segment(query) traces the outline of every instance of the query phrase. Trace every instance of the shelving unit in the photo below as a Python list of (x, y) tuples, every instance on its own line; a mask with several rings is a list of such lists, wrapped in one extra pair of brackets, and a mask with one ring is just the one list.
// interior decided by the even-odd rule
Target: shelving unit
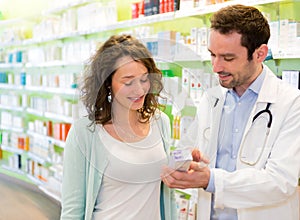
[[(22, 155), (22, 169), (12, 169), (21, 175), (29, 175), (46, 192), (58, 200), (60, 195), (59, 191), (62, 169), (64, 141), (60, 134), (47, 133), (47, 123), (67, 125), (71, 124), (75, 118), (79, 117), (78, 100), (78, 92), (76, 88), (76, 77), (80, 75), (88, 58), (98, 46), (98, 42), (102, 42), (113, 34), (126, 32), (135, 34), (137, 29), (148, 28), (152, 30), (145, 36), (139, 36), (146, 44), (149, 40), (160, 41), (156, 33), (168, 30), (173, 30), (179, 32), (186, 37), (193, 27), (200, 28), (207, 25), (209, 15), (225, 6), (236, 3), (266, 7), (266, 11), (276, 11), (273, 19), (280, 19), (281, 4), (294, 4), (299, 8), (299, 4), (295, 1), (267, 0), (248, 0), (240, 1), (234, 0), (223, 3), (196, 8), (188, 11), (178, 11), (144, 17), (136, 19), (121, 21), (113, 21), (108, 25), (96, 27), (88, 30), (73, 30), (67, 33), (20, 40), (13, 40), (0, 44), (0, 71), (15, 80), (0, 83), (0, 113), (6, 113), (19, 116), (24, 120), (22, 128), (6, 125), (1, 121), (0, 130), (7, 135), (27, 136), (30, 140), (29, 150), (20, 149), (10, 141), (0, 144), (5, 160), (14, 155)], [(198, 53), (193, 50), (193, 45), (177, 41), (171, 43), (185, 49), (186, 53), (178, 53), (166, 58), (155, 56), (159, 66), (163, 68), (175, 69), (174, 72), (185, 67), (202, 68), (211, 73), (211, 68), (209, 62), (210, 58), (208, 53)], [(40, 14), (42, 19), (53, 15), (58, 16), (69, 10), (100, 2), (93, 0), (82, 0), (73, 2), (63, 6), (47, 10)], [(299, 69), (300, 50), (297, 54), (290, 54), (283, 52), (273, 54), (273, 60), (265, 62), (273, 69), (280, 72), (279, 60), (298, 60), (292, 66)], [(32, 102), (36, 101), (47, 105), (54, 96), (57, 106), (65, 105), (67, 109), (56, 112), (49, 111), (45, 108), (36, 108)], [(0, 34), (2, 29), (11, 26), (18, 26), (20, 22), (29, 23), (33, 27), (32, 20), (24, 18), (7, 21), (0, 21)], [(82, 53), (73, 57), (63, 56), (63, 52), (69, 44), (73, 44), (73, 49), (79, 45), (83, 45)], [(12, 95), (19, 101), (18, 105), (11, 105), (1, 104), (1, 95)], [(43, 61), (31, 62), (29, 54), (37, 58), (39, 53), (44, 53), (44, 58), (49, 51), (53, 52), (53, 59), (40, 59)], [(68, 80), (62, 78), (58, 80), (52, 75), (63, 76), (69, 79), (71, 83), (60, 86), (59, 82)], [(36, 169), (40, 169), (40, 173), (36, 174), (29, 169), (29, 163), (35, 163)], [(42, 140), (47, 146), (32, 146), (35, 140)], [(10, 61), (15, 58), (17, 51), (23, 56), (21, 60)], [(25, 72), (27, 83), (22, 82), (20, 72)], [(10, 164), (4, 164), (3, 169), (11, 169)], [(70, 107), (77, 109), (70, 114)], [(52, 86), (46, 83), (50, 77)], [(27, 76), (32, 76), (29, 84)], [(181, 77), (181, 73), (176, 73), (175, 76)], [(44, 152), (39, 154), (39, 150)], [(33, 129), (34, 126), (40, 127)]]

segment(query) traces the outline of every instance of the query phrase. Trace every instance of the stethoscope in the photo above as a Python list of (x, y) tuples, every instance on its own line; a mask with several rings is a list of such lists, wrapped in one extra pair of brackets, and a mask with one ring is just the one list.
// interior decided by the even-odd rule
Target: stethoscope
[[(270, 130), (272, 123), (273, 118), (270, 108), (271, 103), (267, 103), (267, 105), (265, 109), (260, 111), (255, 114), (252, 120), (252, 125), (258, 117), (265, 113), (269, 116), (268, 117), (267, 129), (263, 145), (262, 149), (259, 156), (258, 157), (254, 162), (251, 162), (244, 160), (242, 156), (244, 147), (244, 143), (247, 138), (247, 133), (241, 145), (241, 147), (239, 153), (239, 158), (241, 162), (250, 166), (255, 166), (261, 158), (265, 148), (267, 140)], [(206, 128), (205, 127), (203, 134), (203, 138), (208, 141), (210, 136), (210, 127)], [(216, 107), (217, 103), (218, 103), (219, 99), (217, 99), (213, 106)]]
[(264, 113), (267, 113), (269, 116), (269, 120), (267, 125), (268, 131), (269, 132), (272, 122), (272, 114), (270, 110), (269, 109), (269, 108), (271, 104), (272, 103), (267, 103), (266, 109), (259, 111), (253, 118), (252, 123), (261, 115)]
[[(273, 120), (272, 114), (269, 108), (270, 108), (271, 103), (267, 103), (267, 105), (265, 109), (260, 111), (254, 115), (252, 122), (252, 125), (258, 117), (265, 113), (267, 113), (269, 118), (267, 125), (267, 129), (264, 141), (261, 152), (256, 160), (252, 162), (246, 161), (242, 158), (242, 154), (244, 146), (245, 139), (248, 137), (246, 137), (245, 137), (242, 144), (241, 145), (240, 153), (239, 154), (239, 158), (241, 162), (250, 166), (255, 166), (261, 158), (266, 145), (267, 138), (269, 134), (272, 123), (272, 118)], [(245, 135), (247, 136), (247, 134)]]

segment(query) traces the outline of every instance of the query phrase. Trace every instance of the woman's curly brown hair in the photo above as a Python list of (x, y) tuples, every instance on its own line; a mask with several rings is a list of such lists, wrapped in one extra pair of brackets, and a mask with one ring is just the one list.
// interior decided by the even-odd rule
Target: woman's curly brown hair
[(143, 43), (130, 35), (114, 35), (109, 38), (96, 52), (90, 59), (89, 66), (88, 64), (84, 70), (82, 82), (80, 89), (81, 95), (81, 99), (88, 113), (88, 117), (93, 123), (100, 124), (105, 124), (111, 120), (111, 104), (107, 98), (109, 94), (113, 75), (117, 69), (117, 63), (119, 59), (128, 56), (137, 62), (141, 62), (147, 69), (149, 74), (148, 75), (150, 82), (150, 89), (146, 97), (142, 108), (137, 111), (141, 114), (140, 122), (148, 122), (151, 117), (160, 105), (157, 100), (163, 87), (162, 80), (162, 73), (157, 67), (150, 53)]

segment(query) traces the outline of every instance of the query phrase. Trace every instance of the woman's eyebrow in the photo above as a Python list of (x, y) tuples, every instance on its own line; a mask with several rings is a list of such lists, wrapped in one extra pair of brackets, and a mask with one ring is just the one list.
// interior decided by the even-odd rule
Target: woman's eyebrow
[[(131, 79), (136, 77), (133, 75), (127, 75), (120, 78), (123, 79)], [(148, 75), (148, 71), (144, 73), (143, 74), (142, 76)]]

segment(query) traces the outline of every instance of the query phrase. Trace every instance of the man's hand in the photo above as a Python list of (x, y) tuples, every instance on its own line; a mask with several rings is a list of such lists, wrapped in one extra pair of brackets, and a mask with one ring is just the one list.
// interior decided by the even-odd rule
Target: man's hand
[(208, 167), (202, 165), (198, 162), (192, 161), (190, 165), (190, 169), (186, 172), (177, 171), (168, 167), (164, 167), (161, 176), (161, 178), (166, 185), (171, 188), (185, 189), (188, 188), (206, 188), (208, 184), (210, 176), (210, 171)]
[(196, 148), (195, 147), (192, 151), (192, 154), (191, 152), (193, 159), (193, 161), (200, 162), (204, 162), (205, 164), (209, 164), (209, 159), (202, 153)]

